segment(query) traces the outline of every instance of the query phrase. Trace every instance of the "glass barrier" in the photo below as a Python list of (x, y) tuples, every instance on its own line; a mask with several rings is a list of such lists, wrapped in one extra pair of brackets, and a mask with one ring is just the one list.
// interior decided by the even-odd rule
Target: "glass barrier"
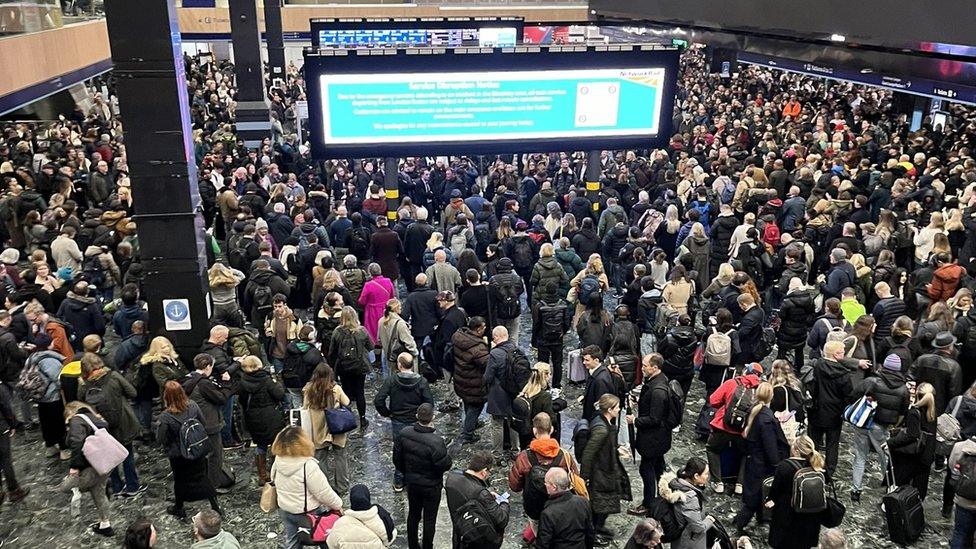
[[(62, 7), (58, 0), (0, 0), (0, 35), (20, 34), (48, 30), (61, 27), (65, 24), (62, 12)], [(84, 0), (90, 2), (93, 0)]]

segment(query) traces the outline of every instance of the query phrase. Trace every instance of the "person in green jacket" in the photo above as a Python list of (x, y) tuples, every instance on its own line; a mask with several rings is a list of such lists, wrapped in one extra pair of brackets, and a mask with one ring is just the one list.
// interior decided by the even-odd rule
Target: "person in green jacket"
[(206, 510), (198, 513), (192, 518), (194, 542), (189, 549), (240, 549), (241, 545), (234, 535), (227, 531), (221, 529), (221, 517), (218, 512), (211, 510)]

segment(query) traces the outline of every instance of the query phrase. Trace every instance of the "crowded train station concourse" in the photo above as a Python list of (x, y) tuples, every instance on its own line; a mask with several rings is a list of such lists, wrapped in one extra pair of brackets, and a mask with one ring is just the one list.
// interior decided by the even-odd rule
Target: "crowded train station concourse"
[(964, 1), (826, 0), (809, 9), (788, 9), (774, 0), (659, 0), (378, 1), (329, 3), (305, 0), (0, 0), (0, 442), (0, 547), (28, 548), (641, 549), (973, 548), (976, 531), (976, 13)]

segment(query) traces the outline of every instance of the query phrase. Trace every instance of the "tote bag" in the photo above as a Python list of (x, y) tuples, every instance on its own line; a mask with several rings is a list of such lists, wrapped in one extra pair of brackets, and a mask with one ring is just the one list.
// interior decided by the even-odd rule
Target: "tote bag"
[(84, 440), (82, 452), (89, 464), (101, 476), (107, 475), (124, 461), (129, 455), (128, 450), (120, 443), (104, 428), (99, 428), (84, 414), (77, 414), (92, 428), (93, 433)]

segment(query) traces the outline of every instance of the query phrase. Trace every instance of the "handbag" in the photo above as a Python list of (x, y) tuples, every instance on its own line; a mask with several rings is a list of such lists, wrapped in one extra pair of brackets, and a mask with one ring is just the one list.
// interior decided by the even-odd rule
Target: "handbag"
[(859, 428), (870, 429), (873, 425), (873, 419), (877, 404), (866, 395), (864, 395), (854, 403), (846, 407), (843, 416), (844, 420)]
[(78, 414), (92, 429), (94, 433), (86, 437), (83, 444), (82, 453), (93, 469), (101, 476), (105, 476), (122, 464), (129, 454), (128, 450), (104, 428), (99, 428), (84, 414)]
[(800, 433), (801, 424), (796, 418), (796, 413), (790, 410), (789, 401), (790, 389), (784, 385), (785, 395), (785, 410), (773, 413), (778, 420), (788, 443), (792, 445)]
[(260, 501), (260, 508), (263, 512), (268, 513), (272, 512), (278, 509), (277, 494), (276, 488), (273, 480), (263, 486)]
[(358, 427), (358, 421), (356, 416), (349, 407), (340, 405), (339, 407), (326, 409), (325, 414), (326, 423), (330, 434), (337, 435), (350, 432)]
[(307, 478), (304, 464), (303, 466), (303, 484), (304, 512), (297, 522), (297, 538), (301, 546), (326, 546), (328, 537), (337, 520), (341, 517), (330, 510), (322, 514), (316, 511), (309, 512), (307, 502)]
[(846, 508), (837, 497), (835, 484), (831, 481), (831, 494), (827, 495), (826, 499), (827, 507), (822, 513), (821, 518), (821, 525), (828, 528), (834, 528), (840, 526), (846, 513)]

